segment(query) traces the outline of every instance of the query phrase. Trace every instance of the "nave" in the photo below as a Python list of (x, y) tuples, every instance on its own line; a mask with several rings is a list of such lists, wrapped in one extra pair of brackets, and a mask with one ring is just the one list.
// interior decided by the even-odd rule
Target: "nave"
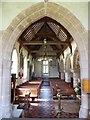
[[(90, 118), (90, 103), (89, 105), (90, 99), (90, 73), (90, 67), (87, 66), (90, 65), (90, 61), (88, 58), (90, 50), (88, 39), (88, 25), (86, 21), (89, 21), (87, 16), (88, 12), (88, 3), (76, 3), (78, 2), (73, 3), (47, 2), (30, 2), (26, 3), (26, 1), (24, 2), (13, 2), (9, 4), (6, 2), (0, 4), (0, 8), (4, 15), (1, 15), (3, 22), (3, 26), (1, 26), (0, 37), (0, 89), (0, 119), (5, 118), (20, 117), (22, 113), (25, 109), (17, 109), (18, 106), (21, 105), (20, 107), (30, 108), (30, 104), (32, 107), (35, 102), (39, 101), (40, 97), (41, 89), (43, 84), (32, 85), (31, 82), (35, 78), (42, 78), (46, 77), (50, 78), (58, 78), (63, 81), (58, 84), (60, 88), (62, 96), (61, 103), (62, 108), (63, 106), (63, 111), (67, 113), (79, 113), (79, 118)], [(55, 104), (54, 108), (57, 115), (58, 110), (58, 106), (57, 91), (56, 87), (58, 87), (56, 83), (50, 81), (50, 89), (53, 95), (53, 101)], [(30, 94), (30, 101), (27, 100)], [(77, 105), (77, 101), (79, 109), (78, 111)], [(15, 78), (12, 81), (12, 76)], [(26, 102), (26, 106), (22, 106), (25, 104)], [(24, 91), (24, 96), (23, 94)]]

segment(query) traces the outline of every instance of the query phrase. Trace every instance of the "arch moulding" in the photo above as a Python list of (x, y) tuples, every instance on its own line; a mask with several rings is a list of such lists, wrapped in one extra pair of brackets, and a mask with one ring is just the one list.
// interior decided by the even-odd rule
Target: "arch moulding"
[[(79, 50), (80, 58), (80, 63), (81, 69), (82, 79), (88, 79), (88, 75), (84, 74), (84, 68), (87, 73), (88, 73), (88, 65), (87, 58), (88, 58), (87, 48), (88, 48), (87, 44), (83, 44), (86, 42), (87, 42), (87, 36), (88, 38), (87, 32), (82, 25), (78, 19), (70, 12), (65, 8), (61, 6), (54, 3), (48, 2), (46, 3), (42, 2), (31, 6), (31, 7), (26, 9), (23, 11), (18, 15), (16, 17), (8, 27), (3, 33), (3, 46), (5, 46), (4, 50), (3, 51), (3, 64), (7, 65), (6, 64), (11, 60), (11, 55), (13, 47), (15, 43), (18, 39), (24, 30), (30, 25), (36, 21), (46, 16), (51, 18), (57, 21), (58, 22), (67, 29), (69, 33), (70, 33), (77, 44)], [(3, 81), (3, 89), (5, 86), (5, 77), (4, 79), (5, 74), (2, 75)], [(8, 70), (6, 69), (6, 70), (3, 70), (3, 74), (5, 71), (7, 70), (7, 72), (10, 75), (10, 71)], [(6, 80), (9, 81), (10, 84), (10, 77), (9, 75)], [(9, 96), (9, 92), (8, 90), (7, 96)], [(10, 89), (10, 85), (8, 85), (9, 90)], [(87, 64), (83, 64), (84, 62), (87, 63)], [(10, 69), (10, 65), (8, 68)], [(84, 59), (83, 57), (84, 55)], [(7, 105), (6, 106), (7, 108)]]

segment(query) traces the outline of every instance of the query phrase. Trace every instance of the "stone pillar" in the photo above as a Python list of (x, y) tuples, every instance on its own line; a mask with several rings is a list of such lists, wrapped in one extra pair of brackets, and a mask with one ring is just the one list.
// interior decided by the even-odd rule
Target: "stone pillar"
[(27, 80), (29, 80), (29, 68), (27, 68)]
[[(81, 102), (79, 114), (79, 118), (88, 118), (88, 117), (90, 114), (90, 91), (89, 86), (90, 88), (90, 81), (89, 83), (90, 79), (90, 74), (88, 74), (88, 69), (84, 68), (82, 68), (81, 73), (81, 80), (82, 84), (81, 87), (82, 85), (81, 91), (82, 89), (81, 96)], [(88, 63), (83, 64), (85, 65)], [(85, 78), (86, 76), (86, 80)], [(85, 79), (85, 83), (84, 81)], [(87, 79), (87, 77), (88, 77), (88, 78)]]
[(89, 94), (85, 93), (82, 93), (81, 100), (81, 104), (79, 114), (79, 118), (88, 118), (88, 117), (90, 114), (90, 92)]
[(78, 80), (78, 74), (74, 72), (73, 75), (73, 87), (75, 88), (77, 86)]
[(1, 99), (2, 92), (1, 94), (2, 90), (2, 33), (0, 31), (0, 120), (1, 120), (2, 117), (1, 112), (2, 112), (1, 107), (2, 102)]
[(4, 59), (3, 62), (3, 72), (2, 87), (2, 96), (1, 94), (2, 103), (0, 107), (1, 107), (2, 114), (2, 118), (10, 118), (11, 116), (11, 110), (12, 112), (11, 105), (11, 75), (10, 70), (11, 66), (10, 68), (11, 64), (11, 61), (6, 59)]
[(65, 82), (70, 83), (71, 81), (71, 76), (70, 72), (65, 72)]
[(64, 72), (61, 72), (61, 80), (64, 80), (65, 78), (65, 76)]
[[(1, 114), (2, 111), (1, 108), (2, 100), (1, 102), (1, 97), (2, 93), (1, 95), (2, 89), (2, 57), (0, 57), (0, 120), (1, 120), (2, 116), (1, 118), (2, 115)], [(1, 55), (0, 54), (0, 56), (1, 56)]]

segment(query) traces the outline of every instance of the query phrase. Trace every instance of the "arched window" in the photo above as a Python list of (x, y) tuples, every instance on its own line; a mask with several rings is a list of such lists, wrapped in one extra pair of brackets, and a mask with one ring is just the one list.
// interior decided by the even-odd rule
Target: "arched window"
[(27, 58), (25, 56), (24, 61), (24, 79), (28, 78), (27, 77)]
[(11, 70), (11, 74), (16, 74), (16, 78), (18, 75), (18, 61), (16, 49), (14, 49), (12, 53), (12, 63)]

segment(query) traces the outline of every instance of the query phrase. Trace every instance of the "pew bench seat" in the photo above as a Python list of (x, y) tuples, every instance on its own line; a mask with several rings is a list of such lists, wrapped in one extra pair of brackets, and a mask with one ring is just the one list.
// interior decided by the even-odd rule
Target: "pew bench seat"
[(70, 83), (66, 83), (65, 81), (59, 80), (58, 79), (54, 80), (52, 80), (54, 79), (50, 80), (50, 84), (53, 96), (57, 96), (57, 84), (60, 89), (60, 93), (61, 91), (62, 96), (66, 96), (67, 97), (72, 96), (76, 97), (76, 94), (74, 90), (71, 86)]
[(16, 95), (15, 95), (18, 100), (25, 97), (25, 95), (30, 94), (30, 96), (29, 97), (33, 99), (34, 98), (38, 98), (40, 90), (40, 86), (38, 85), (27, 85), (29, 86), (22, 85), (24, 86), (17, 87), (16, 90)]

